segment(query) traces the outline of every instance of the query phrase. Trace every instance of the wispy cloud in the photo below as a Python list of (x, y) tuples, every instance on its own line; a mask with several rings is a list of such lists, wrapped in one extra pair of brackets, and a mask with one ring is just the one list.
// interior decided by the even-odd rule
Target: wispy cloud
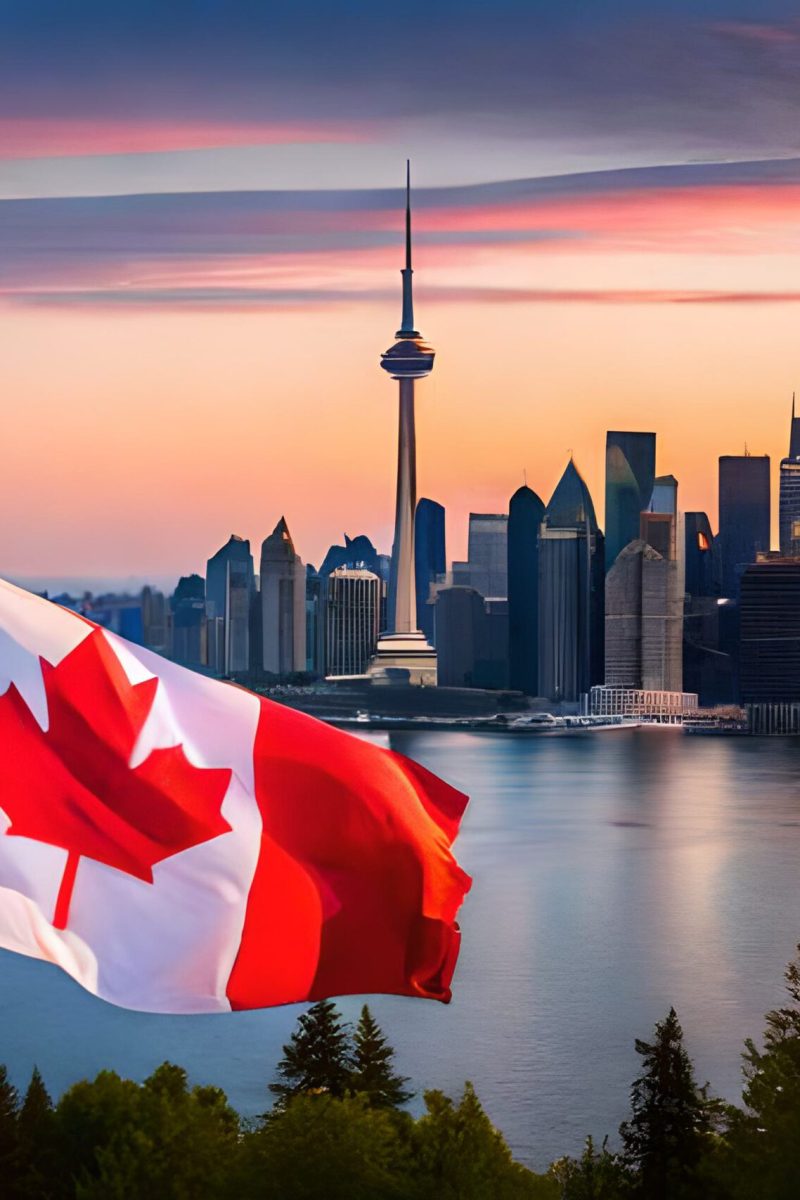
[[(352, 301), (356, 292), (372, 297), (392, 265), (401, 239), (401, 191), (391, 189), (195, 193), (0, 201), (0, 287), (6, 301), (73, 305), (111, 303), (118, 293), (120, 307), (270, 304), (274, 295), (287, 304)], [(800, 245), (796, 216), (800, 202), (800, 159), (757, 162), (700, 164), (501, 181), (473, 186), (420, 189), (415, 193), (416, 241), (428, 267), (465, 268), (491, 251), (500, 263), (504, 254), (549, 255), (555, 253), (667, 253), (671, 255), (781, 253)], [(493, 298), (511, 303), (521, 294), (500, 289)], [(678, 294), (656, 297), (659, 302), (681, 299)], [(529, 300), (545, 293), (524, 293)]]
[[(208, 311), (255, 311), (296, 307), (307, 308), (360, 304), (393, 303), (397, 298), (396, 290), (386, 289), (283, 288), (235, 287), (216, 287), (31, 290), (13, 293), (15, 303), (24, 307), (122, 310), (153, 309)], [(452, 288), (428, 286), (418, 290), (424, 304), (468, 304), (670, 305), (787, 304), (800, 303), (800, 291), (752, 291), (730, 292), (704, 290), (630, 289), (544, 289), (474, 287)]]

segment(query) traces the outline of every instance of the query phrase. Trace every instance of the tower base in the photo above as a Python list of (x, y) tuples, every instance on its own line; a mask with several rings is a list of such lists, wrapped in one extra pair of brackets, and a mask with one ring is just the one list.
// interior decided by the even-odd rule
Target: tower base
[(409, 633), (385, 633), (381, 635), (367, 672), (374, 684), (410, 684), (420, 686), (437, 686), (437, 658), (435, 649), (430, 646), (422, 632), (417, 631)]

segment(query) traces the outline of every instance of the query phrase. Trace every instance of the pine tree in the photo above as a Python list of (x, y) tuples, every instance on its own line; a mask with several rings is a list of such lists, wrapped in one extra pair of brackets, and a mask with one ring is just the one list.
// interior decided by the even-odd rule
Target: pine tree
[(30, 1082), (18, 1114), (20, 1177), (18, 1189), (20, 1197), (40, 1198), (50, 1195), (58, 1174), (55, 1146), (55, 1119), (52, 1101), (38, 1068), (34, 1067)]
[(269, 1085), (270, 1091), (284, 1103), (299, 1094), (321, 1092), (340, 1098), (348, 1091), (352, 1069), (349, 1027), (343, 1021), (334, 1003), (326, 999), (316, 1003), (298, 1019), (298, 1025), (287, 1044), (283, 1048), (283, 1056), (277, 1067), (279, 1080)]
[(6, 1067), (0, 1063), (0, 1184), (13, 1192), (13, 1184), (16, 1180), (18, 1172), (19, 1148), (19, 1138), (18, 1119), (19, 1099), (17, 1091), (8, 1078)]
[(800, 949), (798, 945), (796, 958), (787, 967), (785, 974), (788, 1004), (767, 1013), (762, 1051), (748, 1038), (743, 1058), (745, 1083), (743, 1097), (747, 1111), (732, 1110), (726, 1135), (727, 1161), (723, 1164), (730, 1191), (735, 1197), (769, 1196), (773, 1200), (795, 1200), (800, 1194), (800, 1051)]
[(631, 1087), (632, 1118), (620, 1127), (626, 1164), (635, 1172), (634, 1194), (650, 1200), (673, 1200), (702, 1194), (702, 1189), (696, 1182), (696, 1172), (706, 1150), (714, 1107), (695, 1083), (692, 1065), (683, 1043), (683, 1033), (675, 1011), (672, 1007), (665, 1020), (656, 1023), (654, 1040), (651, 1044), (636, 1038), (635, 1049), (643, 1060), (643, 1072)]
[(353, 1091), (364, 1094), (373, 1108), (398, 1108), (407, 1102), (414, 1095), (404, 1087), (409, 1081), (392, 1070), (395, 1053), (366, 1005), (364, 1005), (354, 1034), (353, 1069), (350, 1086)]

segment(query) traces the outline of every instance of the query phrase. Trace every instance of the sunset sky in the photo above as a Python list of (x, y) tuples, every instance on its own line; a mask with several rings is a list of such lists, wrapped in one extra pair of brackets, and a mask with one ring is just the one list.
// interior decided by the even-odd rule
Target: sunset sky
[(678, 476), (680, 506), (716, 514), (717, 455), (724, 453), (786, 453), (792, 390), (800, 385), (800, 29), (796, 1), (639, 0), (358, 3), (180, 2), (0, 1), (0, 394), (3, 398), (0, 573), (12, 579), (154, 580), (165, 585), (196, 569), (235, 531), (259, 544), (284, 513), (303, 559), (318, 564), (330, 542), (364, 531), (384, 550), (391, 548), (397, 393), (377, 365), (399, 322), (403, 171), (410, 155), (414, 182), (417, 325), (438, 351), (434, 373), (418, 390), (419, 490), (448, 507), (448, 557), (464, 555), (468, 511), (503, 511), (524, 475), (546, 502), (571, 452), (589, 484), (602, 522), (605, 429), (655, 429), (659, 471)]

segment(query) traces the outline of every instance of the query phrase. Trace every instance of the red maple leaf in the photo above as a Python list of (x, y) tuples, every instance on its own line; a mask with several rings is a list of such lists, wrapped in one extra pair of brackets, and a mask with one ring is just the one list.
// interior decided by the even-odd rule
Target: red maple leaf
[(52, 920), (55, 927), (64, 930), (80, 857), (86, 856), (152, 884), (154, 863), (231, 830), (220, 810), (231, 776), (230, 769), (201, 769), (190, 764), (180, 745), (155, 750), (136, 768), (128, 766), (134, 745), (153, 704), (158, 685), (156, 677), (132, 686), (103, 632), (97, 628), (55, 667), (40, 658), (48, 704), (49, 728), (42, 730), (13, 683), (0, 699), (0, 805), (12, 822), (6, 833), (26, 837), (67, 849), (68, 856)]

